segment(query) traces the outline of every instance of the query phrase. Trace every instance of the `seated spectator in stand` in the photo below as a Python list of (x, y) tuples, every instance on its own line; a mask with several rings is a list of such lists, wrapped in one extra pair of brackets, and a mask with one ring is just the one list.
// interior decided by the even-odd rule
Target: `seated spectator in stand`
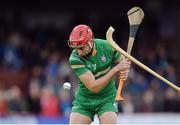
[(8, 107), (6, 97), (5, 99), (5, 94), (3, 90), (0, 90), (0, 117), (5, 116), (9, 115), (8, 114)]
[(48, 86), (44, 88), (43, 87), (40, 99), (41, 113), (42, 116), (47, 117), (58, 117), (62, 114), (61, 113), (59, 109), (59, 102), (57, 96), (55, 96), (53, 92), (54, 92), (52, 88), (53, 87)]
[(12, 86), (7, 92), (8, 104), (9, 110), (11, 114), (22, 114), (27, 112), (27, 106), (26, 101), (23, 95), (22, 94), (21, 89), (17, 86)]
[(60, 90), (59, 92), (60, 106), (60, 110), (62, 111), (63, 115), (68, 117), (69, 119), (70, 116), (72, 104), (71, 100), (72, 101), (70, 96), (71, 96), (69, 92), (68, 91)]

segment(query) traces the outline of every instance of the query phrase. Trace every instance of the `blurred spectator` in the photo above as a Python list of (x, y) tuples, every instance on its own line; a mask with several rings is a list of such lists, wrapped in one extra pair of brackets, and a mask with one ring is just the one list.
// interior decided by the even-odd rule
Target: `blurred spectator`
[(10, 88), (9, 89), (6, 94), (7, 94), (6, 96), (7, 98), (9, 110), (11, 114), (20, 114), (27, 113), (27, 106), (26, 101), (22, 93), (21, 94), (21, 89), (17, 86), (13, 86)]
[(54, 92), (52, 86), (49, 85), (49, 86), (44, 87), (42, 90), (40, 100), (41, 111), (41, 115), (45, 117), (59, 117), (61, 115), (61, 111), (59, 109), (59, 102), (57, 96), (54, 95)]
[(172, 82), (173, 83), (177, 83), (175, 72), (175, 69), (173, 65), (171, 64), (169, 64), (166, 69), (166, 74), (168, 75), (166, 75), (168, 80)]
[(141, 107), (140, 112), (154, 112), (154, 100), (155, 96), (154, 91), (153, 91), (150, 89), (148, 89), (144, 94), (142, 100), (143, 98), (143, 102), (142, 105), (139, 106)]
[(122, 109), (123, 113), (132, 113), (136, 110), (133, 108), (135, 108), (133, 103), (132, 102), (132, 96), (130, 94), (126, 94), (124, 98), (125, 98), (125, 100), (122, 104)]
[(177, 102), (176, 99), (177, 98), (176, 95), (177, 95), (175, 91), (171, 88), (168, 88), (165, 92), (164, 108), (164, 110), (167, 112), (176, 112), (177, 111), (177, 107), (179, 107)]
[(31, 74), (30, 85), (31, 83), (35, 83), (39, 86), (42, 87), (46, 85), (46, 83), (45, 85), (46, 79), (43, 67), (39, 65), (35, 65), (32, 67)]
[(71, 112), (72, 102), (69, 91), (60, 90), (59, 93), (60, 104), (60, 108), (64, 116), (65, 116), (69, 117)]
[(46, 70), (47, 85), (48, 84), (53, 84), (58, 83), (58, 76), (59, 62), (59, 53), (56, 51), (54, 52), (49, 55), (49, 59), (45, 68)]
[(7, 40), (3, 46), (4, 46), (3, 53), (3, 65), (8, 68), (11, 69), (18, 70), (22, 68), (23, 64), (22, 58), (21, 57), (21, 53), (19, 53), (19, 48), (21, 44), (22, 40), (22, 39), (19, 33), (13, 32), (11, 33), (10, 33), (7, 39)]
[(40, 83), (37, 81), (35, 80), (30, 82), (29, 91), (29, 96), (27, 98), (28, 105), (29, 113), (34, 114), (40, 114), (40, 109), (41, 111), (40, 106), (40, 93), (41, 95), (40, 91), (41, 93), (40, 87)]
[(129, 93), (134, 94), (139, 94), (144, 92), (148, 87), (148, 81), (146, 80), (144, 75), (142, 74), (138, 74), (138, 72), (135, 76), (135, 77), (132, 81), (128, 86), (127, 89), (129, 92)]
[(2, 90), (0, 90), (0, 117), (5, 116), (7, 116), (9, 112), (8, 111), (8, 106), (7, 101), (5, 96), (5, 92)]
[(159, 43), (156, 48), (158, 58), (159, 66), (162, 71), (165, 71), (168, 64), (167, 54), (165, 50), (165, 46), (164, 46), (160, 43)]
[(68, 77), (69, 77), (70, 72), (71, 74), (71, 69), (69, 64), (67, 63), (68, 61), (67, 57), (63, 56), (62, 55), (60, 62), (59, 72), (57, 73), (59, 73), (59, 77), (60, 77), (62, 81), (61, 82), (63, 83), (70, 80), (66, 79)]

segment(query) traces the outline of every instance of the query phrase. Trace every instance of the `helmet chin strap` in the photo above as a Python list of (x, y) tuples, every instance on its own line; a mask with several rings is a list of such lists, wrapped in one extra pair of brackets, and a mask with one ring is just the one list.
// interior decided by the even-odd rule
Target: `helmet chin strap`
[(89, 41), (88, 43), (91, 49), (93, 48), (93, 47)]
[(88, 44), (90, 48), (90, 52), (83, 56), (82, 57), (86, 59), (87, 59), (91, 56), (93, 51), (94, 43), (92, 45), (89, 41)]

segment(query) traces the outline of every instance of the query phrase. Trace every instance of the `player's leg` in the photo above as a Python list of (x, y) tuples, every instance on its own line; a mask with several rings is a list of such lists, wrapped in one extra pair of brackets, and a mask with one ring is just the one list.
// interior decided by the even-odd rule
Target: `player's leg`
[(99, 120), (100, 124), (116, 124), (117, 122), (117, 113), (115, 112), (107, 112), (103, 113), (100, 117), (99, 115)]
[(92, 121), (93, 120), (89, 117), (85, 115), (79, 113), (73, 112), (72, 111), (70, 118), (70, 124), (90, 124)]
[(90, 106), (85, 105), (83, 101), (83, 103), (80, 101), (74, 100), (73, 103), (72, 111), (70, 117), (70, 124), (90, 124), (93, 120), (95, 113), (92, 113), (91, 108), (90, 110)]
[(104, 105), (100, 105), (100, 107), (98, 107), (98, 111), (97, 112), (99, 119), (100, 124), (116, 124), (117, 120), (117, 114), (118, 110), (117, 105), (115, 101), (110, 101), (106, 102), (102, 102), (100, 103)]

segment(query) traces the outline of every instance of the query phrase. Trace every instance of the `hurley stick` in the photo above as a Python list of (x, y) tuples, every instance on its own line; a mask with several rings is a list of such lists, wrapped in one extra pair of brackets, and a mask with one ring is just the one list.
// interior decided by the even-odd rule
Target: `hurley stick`
[[(136, 35), (136, 34), (141, 23), (144, 17), (144, 13), (142, 9), (139, 7), (134, 7), (130, 9), (127, 14), (128, 15), (129, 25), (130, 25), (129, 28), (130, 28), (129, 31), (129, 37), (127, 49), (127, 53), (130, 54), (132, 49), (133, 45)], [(124, 82), (121, 78), (119, 81), (117, 92), (116, 95), (116, 101), (120, 101), (125, 99), (121, 96), (121, 93)]]

